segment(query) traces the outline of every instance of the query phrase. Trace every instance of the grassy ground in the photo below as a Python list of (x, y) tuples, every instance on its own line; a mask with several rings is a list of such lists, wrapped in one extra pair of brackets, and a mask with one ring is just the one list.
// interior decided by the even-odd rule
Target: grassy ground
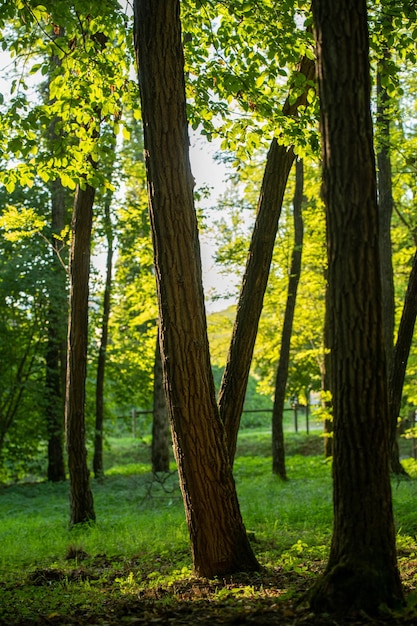
[[(0, 489), (0, 624), (175, 624), (230, 624), (234, 623), (331, 624), (330, 617), (310, 615), (306, 607), (299, 608), (295, 601), (312, 583), (325, 562), (330, 538), (332, 516), (330, 463), (321, 456), (322, 440), (318, 435), (307, 436), (292, 434), (287, 436), (289, 481), (284, 483), (271, 474), (270, 433), (244, 430), (239, 439), (235, 473), (242, 513), (257, 556), (264, 568), (260, 574), (212, 581), (192, 579), (186, 524), (175, 472), (157, 481), (149, 471), (149, 443), (128, 438), (111, 439), (105, 456), (106, 477), (103, 483), (93, 482), (97, 525), (68, 531), (68, 485), (43, 483), (21, 484)], [(417, 578), (417, 518), (415, 514), (417, 480), (393, 480), (393, 490), (400, 565), (406, 590), (413, 593)], [(417, 624), (417, 618), (410, 601), (409, 613), (389, 623)], [(405, 463), (410, 474), (417, 477), (417, 463), (409, 458)], [(355, 622), (369, 623), (362, 615)]]

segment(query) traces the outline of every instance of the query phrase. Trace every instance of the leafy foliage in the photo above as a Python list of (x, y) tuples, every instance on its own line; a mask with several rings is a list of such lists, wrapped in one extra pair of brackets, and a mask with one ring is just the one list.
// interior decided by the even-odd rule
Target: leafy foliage
[(17, 246), (8, 236), (4, 229), (0, 229), (0, 246), (2, 261), (0, 267), (0, 475), (3, 479), (11, 475), (18, 477), (26, 470), (34, 453), (38, 448), (45, 435), (42, 418), (43, 408), (42, 387), (39, 382), (43, 379), (43, 356), (47, 318), (45, 277), (42, 270), (48, 255), (45, 241), (39, 237), (27, 238)]
[(143, 148), (141, 129), (138, 124), (132, 123), (132, 132), (130, 141), (125, 143), (121, 156), (125, 189), (125, 195), (118, 209), (117, 229), (118, 251), (114, 283), (113, 309), (110, 322), (109, 369), (110, 378), (114, 381), (113, 393), (118, 405), (118, 410), (125, 414), (133, 408), (148, 408), (152, 405), (153, 372), (156, 338), (157, 305), (152, 246), (147, 208), (147, 192), (145, 180), (145, 168), (142, 156)]
[[(11, 76), (11, 93), (5, 99), (2, 121), (3, 138), (0, 149), (4, 166), (1, 172), (1, 179), (10, 193), (17, 183), (32, 186), (36, 176), (46, 182), (59, 176), (64, 186), (74, 190), (77, 184), (84, 185), (87, 180), (94, 188), (106, 183), (93, 165), (108, 151), (107, 134), (101, 132), (103, 126), (108, 126), (118, 133), (123, 107), (132, 108), (132, 102), (137, 96), (137, 86), (129, 77), (132, 56), (126, 31), (127, 16), (120, 10), (118, 3), (111, 0), (101, 3), (99, 15), (93, 4), (79, 0), (70, 4), (47, 2), (43, 5), (21, 1), (15, 3), (16, 13), (11, 17), (2, 46), (14, 61), (14, 69)], [(42, 144), (41, 140), (53, 121), (61, 140), (54, 144), (52, 154), (50, 144)], [(42, 81), (41, 88), (46, 94), (43, 98), (31, 86), (35, 80)]]
[[(238, 165), (252, 158), (254, 152), (267, 146), (274, 135), (288, 145), (295, 143), (301, 151), (309, 146), (317, 150), (317, 137), (311, 132), (314, 125), (314, 107), (301, 111), (297, 121), (281, 114), (283, 102), (290, 89), (290, 101), (295, 101), (305, 86), (305, 77), (296, 70), (296, 65), (304, 55), (314, 58), (311, 33), (305, 26), (309, 11), (309, 4), (300, 1), (296, 3), (284, 2), (278, 5), (268, 0), (258, 0), (255, 5), (244, 0), (235, 0), (225, 2), (190, 0), (185, 3), (183, 15), (186, 46), (186, 68), (188, 79), (189, 117), (194, 129), (200, 128), (207, 137), (219, 136), (223, 138), (222, 150), (232, 151)], [(314, 102), (314, 90), (310, 90), (308, 100)]]

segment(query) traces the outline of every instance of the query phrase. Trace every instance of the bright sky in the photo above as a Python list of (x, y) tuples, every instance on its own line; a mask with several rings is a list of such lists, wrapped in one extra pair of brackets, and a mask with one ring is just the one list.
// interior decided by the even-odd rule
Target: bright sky
[[(192, 145), (190, 151), (190, 156), (193, 175), (195, 179), (197, 188), (205, 186), (210, 188), (210, 197), (205, 201), (204, 205), (209, 207), (215, 205), (218, 199), (225, 191), (227, 185), (226, 181), (227, 171), (226, 167), (213, 159), (217, 147), (215, 143), (210, 143), (203, 137), (192, 137)], [(213, 244), (206, 238), (200, 236), (200, 241), (202, 260), (204, 290), (205, 290), (207, 309), (209, 312), (221, 310), (230, 305), (230, 301), (219, 300), (212, 302), (210, 299), (210, 293), (214, 288), (217, 293), (225, 293), (229, 285), (233, 286), (233, 281), (228, 281), (226, 277), (220, 275), (217, 270), (214, 263), (213, 256), (214, 251)]]
[[(215, 161), (213, 157), (218, 147), (215, 142), (209, 143), (205, 138), (194, 133), (191, 137), (192, 144), (190, 154), (193, 175), (196, 181), (196, 187), (210, 187), (210, 196), (205, 202), (205, 206), (214, 206), (217, 200), (226, 189), (225, 179), (228, 171), (225, 166)], [(208, 311), (222, 310), (231, 303), (220, 300), (211, 303), (209, 295), (214, 288), (217, 293), (227, 292), (228, 280), (217, 272), (213, 259), (213, 245), (206, 239), (200, 238), (203, 270), (203, 279)], [(0, 91), (6, 98), (10, 89), (10, 81), (4, 79), (5, 70), (9, 65), (11, 60), (6, 51), (0, 51)]]

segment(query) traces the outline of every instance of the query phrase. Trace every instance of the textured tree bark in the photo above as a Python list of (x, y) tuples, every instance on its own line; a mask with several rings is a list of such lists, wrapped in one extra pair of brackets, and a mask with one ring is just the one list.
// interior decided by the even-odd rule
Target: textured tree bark
[(230, 462), (228, 458), (224, 426), (219, 416), (209, 354), (197, 224), (193, 195), (194, 184), (189, 161), (189, 143), (186, 114), (184, 71), (179, 0), (135, 0), (135, 44), (139, 73), (150, 213), (154, 251), (160, 319), (160, 340), (167, 402), (173, 433), (174, 448), (191, 542), (194, 570), (197, 575), (211, 577), (241, 570), (253, 570), (259, 567), (248, 540), (241, 516)]
[(106, 195), (104, 208), (105, 212), (105, 228), (107, 244), (106, 273), (104, 294), (103, 301), (103, 308), (102, 325), (97, 367), (96, 384), (96, 406), (93, 469), (95, 478), (100, 479), (104, 476), (103, 453), (103, 434), (104, 412), (104, 388), (106, 361), (106, 356), (108, 341), (108, 332), (111, 304), (112, 274), (113, 268), (113, 229), (110, 210), (113, 192), (109, 190)]
[(370, 105), (369, 50), (366, 1), (362, 0), (312, 0), (317, 48), (323, 155), (323, 193), (327, 211), (329, 308), (331, 364), (334, 429), (333, 475), (334, 481), (334, 524), (329, 560), (324, 574), (312, 592), (311, 601), (314, 609), (346, 614), (360, 610), (377, 615), (381, 606), (396, 607), (403, 603), (403, 594), (397, 566), (389, 468), (391, 423), (389, 411), (383, 328), (375, 163)]
[[(245, 272), (238, 302), (232, 337), (218, 398), (220, 415), (226, 427), (229, 455), (232, 463), (235, 455), (237, 438), (256, 337), (265, 294), (283, 199), (288, 178), (295, 157), (293, 148), (281, 145), (274, 138), (269, 149), (259, 200), (256, 219), (249, 250)], [(306, 105), (306, 91), (296, 102), (291, 105), (288, 97), (283, 108), (283, 115), (296, 116), (299, 105)], [(308, 80), (313, 80), (315, 73), (314, 62), (304, 57), (300, 63), (299, 70)]]
[(285, 312), (279, 358), (276, 376), (272, 423), (272, 473), (279, 475), (283, 480), (287, 479), (286, 473), (283, 419), (285, 397), (288, 375), (291, 339), (297, 292), (301, 271), (303, 236), (303, 225), (302, 210), (304, 177), (302, 160), (298, 160), (296, 164), (296, 185), (293, 203), (294, 240)]
[(160, 352), (159, 335), (158, 333), (155, 352), (154, 378), (153, 413), (152, 436), (152, 469), (153, 473), (169, 473), (170, 453), (172, 439), (164, 387), (162, 361)]
[(77, 186), (72, 219), (72, 240), (70, 256), (70, 311), (69, 315), (67, 377), (65, 416), (69, 476), (70, 480), (70, 526), (95, 520), (93, 498), (90, 486), (85, 439), (85, 388), (87, 364), (88, 330), (88, 310), (91, 230), (92, 226), (92, 213), (95, 190), (87, 184), (85, 190)]

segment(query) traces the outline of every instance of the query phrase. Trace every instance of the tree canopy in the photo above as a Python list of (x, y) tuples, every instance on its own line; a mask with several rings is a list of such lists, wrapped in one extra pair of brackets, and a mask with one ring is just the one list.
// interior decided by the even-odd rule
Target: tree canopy
[[(143, 433), (151, 432), (152, 412), (156, 405), (155, 354), (162, 356), (162, 375), (196, 574), (211, 576), (259, 567), (240, 513), (232, 469), (240, 427), (257, 421), (241, 419), (245, 407), (271, 410), (278, 394), (279, 362), (285, 363), (279, 413), (302, 406), (308, 414), (313, 394), (319, 405), (313, 417), (319, 427), (334, 420), (335, 527), (329, 564), (315, 602), (333, 608), (325, 598), (346, 558), (356, 586), (372, 560), (373, 544), (362, 550), (366, 563), (351, 563), (341, 548), (348, 489), (355, 475), (357, 515), (366, 510), (366, 481), (383, 509), (368, 515), (376, 543), (387, 548), (375, 568), (391, 572), (381, 583), (388, 595), (374, 594), (369, 611), (381, 602), (402, 601), (395, 565), (387, 451), (396, 438), (398, 417), (409, 436), (414, 436), (416, 347), (414, 342), (416, 249), (416, 130), (415, 79), (417, 6), (414, 1), (379, 0), (367, 9), (365, 2), (316, 0), (312, 3), (264, 0), (135, 0), (134, 11), (114, 0), (58, 3), (47, 0), (2, 1), (0, 22), (3, 70), (0, 103), (0, 481), (19, 479), (38, 464), (49, 480), (65, 480), (67, 460), (72, 485), (83, 474), (83, 494), (89, 491), (87, 447), (111, 429), (124, 430), (132, 419)], [(196, 191), (189, 151), (190, 132), (217, 146), (216, 160), (229, 166), (228, 188), (216, 201)], [(207, 314), (200, 250), (200, 232), (210, 239), (215, 265), (235, 284), (231, 307), (213, 317)], [(46, 452), (56, 445), (58, 471), (45, 470)], [(359, 527), (367, 538), (366, 522), (352, 524), (347, 543), (357, 544)], [(297, 182), (302, 160), (304, 183), (299, 205), (293, 204)], [(63, 458), (64, 414), (67, 422), (67, 455)], [(360, 455), (377, 441), (376, 457)], [(91, 497), (91, 512), (72, 523), (95, 520)], [(293, 297), (290, 325), (286, 306)], [(107, 277), (100, 261), (107, 254)], [(300, 237), (301, 208), (304, 237)]]

